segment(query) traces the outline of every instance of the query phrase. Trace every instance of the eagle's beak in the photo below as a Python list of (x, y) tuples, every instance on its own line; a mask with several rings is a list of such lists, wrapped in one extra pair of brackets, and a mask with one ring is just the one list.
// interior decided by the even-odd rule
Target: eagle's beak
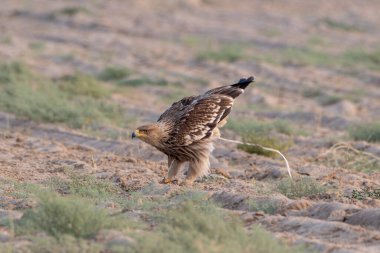
[(139, 137), (139, 130), (135, 130), (132, 134), (131, 137), (132, 139), (136, 137)]

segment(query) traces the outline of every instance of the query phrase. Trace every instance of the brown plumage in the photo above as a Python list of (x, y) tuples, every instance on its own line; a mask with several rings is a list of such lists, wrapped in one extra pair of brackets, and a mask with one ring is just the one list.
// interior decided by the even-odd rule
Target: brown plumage
[(168, 156), (168, 164), (169, 168), (168, 175), (162, 182), (168, 183), (173, 181), (179, 170), (183, 166), (185, 162), (189, 162), (189, 168), (184, 184), (189, 185), (199, 176), (206, 175), (209, 170), (209, 156), (213, 149), (212, 141), (213, 137), (220, 137), (219, 128), (225, 124), (232, 107), (235, 98), (239, 96), (250, 83), (254, 81), (253, 76), (246, 79), (240, 79), (238, 83), (217, 88), (208, 91), (202, 95), (186, 97), (175, 103), (162, 114), (156, 123), (148, 125), (141, 126), (133, 132), (132, 137), (138, 137), (143, 141), (153, 146)]

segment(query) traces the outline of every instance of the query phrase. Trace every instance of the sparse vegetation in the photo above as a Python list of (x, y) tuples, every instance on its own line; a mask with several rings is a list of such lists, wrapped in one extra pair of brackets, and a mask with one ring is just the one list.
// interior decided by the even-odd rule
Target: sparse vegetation
[(45, 48), (45, 44), (41, 42), (37, 41), (38, 42), (33, 42), (29, 44), (29, 48), (33, 50), (38, 52), (43, 50)]
[(105, 81), (120, 81), (126, 79), (132, 72), (132, 71), (123, 67), (119, 66), (109, 66), (101, 71), (98, 76), (99, 79)]
[(356, 49), (352, 49), (347, 51), (343, 54), (342, 59), (343, 65), (350, 67), (356, 66), (373, 69), (374, 70), (379, 70), (380, 68), (380, 49), (379, 48), (372, 50)]
[(279, 207), (280, 207), (278, 201), (272, 200), (262, 199), (264, 200), (259, 200), (253, 201), (249, 203), (250, 210), (255, 211), (261, 211), (265, 213), (273, 215), (274, 214), (278, 211)]
[(64, 91), (71, 96), (75, 96), (80, 95), (92, 97), (97, 98), (105, 97), (109, 94), (108, 90), (93, 77), (89, 75), (81, 73), (75, 73), (74, 75), (66, 76), (62, 78), (59, 86), (62, 91)]
[(136, 78), (124, 79), (117, 82), (120, 85), (124, 85), (129, 86), (136, 87), (144, 85), (162, 86), (166, 86), (170, 83), (167, 80), (163, 79), (155, 79), (142, 76), (144, 77)]
[(370, 142), (380, 142), (380, 122), (371, 122), (373, 123), (367, 122), (369, 123), (364, 123), (358, 124), (350, 128), (349, 131), (350, 136), (355, 140), (362, 140)]
[(351, 169), (364, 172), (373, 172), (380, 171), (380, 158), (373, 154), (361, 151), (354, 148), (348, 143), (341, 142), (335, 144), (325, 153), (321, 155), (318, 159), (324, 163), (328, 166), (333, 167), (342, 167), (347, 169)]
[(99, 253), (104, 252), (104, 245), (99, 244), (93, 240), (88, 240), (80, 238), (75, 238), (74, 236), (67, 234), (61, 234), (58, 239), (54, 237), (46, 235), (40, 236), (42, 235), (29, 236), (30, 243), (25, 247), (21, 247), (22, 250), (27, 250), (24, 252), (43, 253), (59, 252), (80, 253)]
[(80, 6), (74, 6), (70, 7), (66, 7), (61, 9), (62, 10), (57, 11), (57, 14), (65, 15), (71, 17), (72, 17), (80, 13), (89, 13), (89, 10), (84, 7)]
[(160, 217), (160, 224), (154, 231), (142, 234), (139, 238), (138, 244), (134, 245), (132, 252), (140, 252), (144, 253), (165, 251), (166, 252), (201, 252), (205, 250), (208, 252), (271, 252), (302, 252), (302, 248), (291, 248), (278, 241), (274, 241), (270, 234), (257, 227), (247, 234), (242, 225), (236, 218), (228, 217), (225, 212), (210, 203), (205, 203), (196, 205), (192, 202), (183, 202)]
[[(258, 144), (267, 147), (276, 149), (281, 151), (285, 151), (292, 145), (292, 141), (288, 138), (287, 139), (283, 138), (277, 137), (272, 132), (288, 135), (292, 135), (293, 131), (291, 127), (287, 121), (276, 121), (269, 123), (258, 122), (250, 121), (229, 121), (227, 127), (241, 135), (243, 139), (243, 142), (250, 143)], [(269, 156), (276, 156), (276, 153), (271, 152), (265, 150), (258, 146), (252, 146), (239, 144), (237, 147), (249, 153), (255, 153), (260, 155)]]
[(366, 31), (366, 29), (360, 26), (355, 24), (351, 24), (333, 19), (329, 18), (325, 18), (321, 20), (321, 22), (331, 28), (338, 30), (346, 31), (351, 32), (362, 32)]
[(289, 198), (293, 199), (297, 198), (315, 196), (313, 195), (321, 194), (325, 193), (327, 190), (326, 188), (313, 179), (308, 177), (303, 177), (295, 181), (289, 178), (288, 178), (281, 180), (279, 184), (277, 186), (278, 191)]
[(243, 48), (242, 45), (236, 44), (223, 44), (225, 45), (218, 46), (215, 48), (210, 47), (198, 53), (197, 58), (197, 59), (202, 61), (207, 60), (230, 62), (234, 62), (243, 58), (245, 53)]
[[(30, 243), (27, 247), (34, 252), (49, 252), (54, 249), (65, 249), (71, 252), (102, 252), (106, 250), (113, 252), (140, 252), (144, 253), (155, 252), (200, 252), (204, 250), (208, 252), (275, 252), (305, 252), (302, 247), (290, 247), (279, 240), (275, 239), (261, 228), (255, 227), (250, 231), (246, 231), (240, 220), (208, 200), (206, 193), (196, 192), (185, 192), (165, 197), (160, 195), (158, 202), (152, 195), (147, 195), (152, 189), (148, 187), (132, 195), (131, 202), (120, 214), (110, 216), (104, 207), (94, 205), (88, 198), (92, 199), (92, 194), (78, 194), (85, 197), (80, 197), (73, 191), (63, 197), (40, 188), (37, 194), (39, 200), (37, 207), (26, 210), (22, 218), (11, 223), (15, 228), (16, 235), (28, 236)], [(122, 243), (120, 240), (104, 244), (89, 239), (110, 228), (118, 231), (126, 236), (127, 243)], [(140, 209), (145, 214), (131, 222), (127, 213), (131, 211), (138, 213)], [(86, 182), (89, 187), (94, 187), (91, 182)], [(34, 189), (32, 196), (36, 195)], [(26, 191), (30, 188), (23, 187)], [(156, 224), (152, 227), (148, 224)], [(47, 234), (41, 234), (42, 230)]]
[(368, 198), (379, 199), (380, 199), (380, 188), (374, 189), (372, 189), (368, 187), (365, 188), (360, 190), (353, 190), (352, 195), (351, 193), (351, 197), (352, 199), (363, 200)]
[(37, 121), (56, 123), (64, 123), (75, 128), (89, 128), (112, 122), (117, 124), (121, 121), (119, 116), (122, 112), (122, 107), (98, 99), (107, 93), (106, 89), (89, 76), (80, 74), (58, 81), (60, 85), (57, 85), (48, 79), (31, 72), (24, 64), (18, 63), (0, 65), (0, 109)]
[(50, 187), (62, 194), (70, 194), (91, 199), (98, 200), (102, 200), (115, 201), (119, 198), (116, 197), (120, 190), (116, 185), (107, 180), (98, 179), (93, 176), (89, 175), (82, 175), (74, 172), (73, 170), (67, 169), (66, 174), (70, 177), (66, 180), (58, 178), (52, 178), (47, 182)]
[(341, 101), (342, 101), (342, 97), (337, 95), (322, 95), (317, 98), (318, 102), (323, 106), (327, 106), (335, 104)]
[(81, 199), (70, 197), (62, 197), (52, 194), (45, 193), (39, 195), (39, 204), (37, 208), (26, 211), (21, 219), (16, 224), (16, 234), (28, 234), (42, 230), (57, 238), (63, 234), (67, 234), (84, 238), (95, 235), (100, 229), (116, 227), (118, 223), (108, 216), (106, 212), (96, 207), (90, 202), (82, 198)]
[(323, 95), (323, 93), (321, 89), (315, 88), (308, 88), (304, 90), (303, 91), (302, 93), (303, 97), (308, 98), (313, 98), (318, 97)]

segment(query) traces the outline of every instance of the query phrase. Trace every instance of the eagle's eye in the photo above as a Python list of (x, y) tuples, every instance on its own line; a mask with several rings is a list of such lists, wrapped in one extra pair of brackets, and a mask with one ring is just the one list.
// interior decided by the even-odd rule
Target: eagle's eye
[(138, 131), (144, 134), (147, 134), (148, 132), (148, 130), (140, 130)]

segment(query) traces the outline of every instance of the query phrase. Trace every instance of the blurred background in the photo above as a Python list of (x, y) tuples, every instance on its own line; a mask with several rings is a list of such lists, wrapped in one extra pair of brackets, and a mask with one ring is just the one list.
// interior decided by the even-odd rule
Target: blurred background
[(129, 130), (142, 123), (154, 120), (173, 102), (185, 96), (199, 93), (216, 86), (230, 84), (244, 77), (255, 75), (257, 82), (237, 101), (232, 119), (261, 120), (284, 119), (298, 126), (314, 131), (320, 127), (333, 131), (345, 130), (353, 121), (370, 121), (380, 116), (380, 75), (379, 14), (380, 2), (368, 0), (362, 1), (300, 1), (296, 0), (242, 1), (191, 0), (187, 1), (84, 1), (2, 0), (0, 14), (0, 56), (2, 60), (0, 72), (0, 110), (41, 122), (57, 123), (89, 132), (102, 132), (105, 126), (109, 126), (108, 137), (120, 138), (120, 129)]
[[(314, 1), (292, 0), (186, 0), (148, 1), (106, 0), (0, 0), (0, 252), (223, 252), (308, 252), (286, 247), (275, 238), (293, 244), (305, 244), (319, 252), (379, 252), (380, 157), (380, 0), (324, 0)], [(260, 148), (215, 141), (210, 175), (197, 180), (192, 188), (158, 184), (167, 174), (167, 157), (152, 147), (138, 140), (131, 140), (130, 133), (140, 125), (156, 121), (160, 114), (174, 102), (186, 96), (195, 95), (219, 86), (231, 84), (249, 76), (255, 76), (256, 80), (235, 102), (228, 124), (222, 130), (222, 137), (256, 143), (282, 151), (289, 161), (295, 181), (289, 179), (282, 159)], [(179, 180), (185, 176), (180, 171)]]

